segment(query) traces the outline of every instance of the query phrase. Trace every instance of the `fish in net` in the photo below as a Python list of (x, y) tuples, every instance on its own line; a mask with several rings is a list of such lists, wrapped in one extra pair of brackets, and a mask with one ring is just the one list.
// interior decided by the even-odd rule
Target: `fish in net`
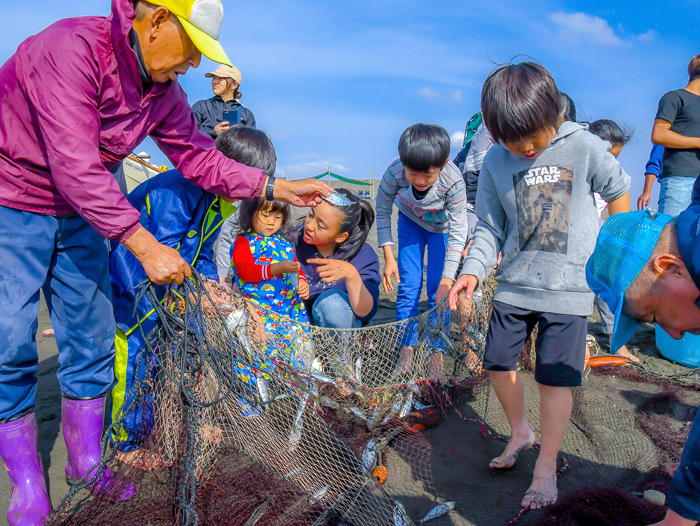
[[(102, 465), (117, 471), (111, 491), (96, 492), (92, 483), (76, 485), (48, 522), (53, 525), (152, 525), (179, 524), (395, 526), (417, 524), (426, 516), (434, 525), (594, 525), (601, 510), (613, 510), (630, 523), (653, 523), (664, 508), (641, 504), (638, 495), (650, 488), (666, 492), (700, 399), (700, 386), (692, 373), (670, 378), (652, 374), (647, 365), (591, 369), (581, 388), (574, 388), (574, 411), (560, 451), (560, 501), (546, 510), (520, 511), (520, 498), (530, 482), (537, 451), (524, 452), (515, 468), (506, 473), (487, 469), (489, 459), (500, 454), (509, 433), (508, 422), (480, 365), (495, 283), (489, 279), (470, 303), (462, 299), (461, 308), (447, 316), (443, 304), (411, 321), (349, 330), (331, 330), (300, 324), (255, 307), (243, 297), (197, 276), (158, 307), (162, 324), (142, 358), (152, 370), (135, 389), (136, 397), (123, 414), (150, 409), (153, 425), (145, 421), (141, 441), (142, 465), (125, 465), (115, 461), (115, 449), (107, 435), (119, 426), (118, 418), (105, 435)], [(534, 338), (525, 346), (519, 363), (531, 423), (538, 434), (538, 393), (533, 373)], [(400, 342), (408, 329), (417, 333), (412, 370), (395, 377)], [(445, 352), (446, 383), (426, 381), (426, 364), (432, 351)], [(135, 498), (114, 502), (121, 483), (138, 487)], [(154, 456), (156, 469), (145, 469)]]

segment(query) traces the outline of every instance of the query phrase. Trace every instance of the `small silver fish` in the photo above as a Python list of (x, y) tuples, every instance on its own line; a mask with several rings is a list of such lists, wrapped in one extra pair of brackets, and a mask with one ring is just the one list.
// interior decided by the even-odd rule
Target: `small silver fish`
[(451, 342), (450, 337), (444, 332), (438, 329), (434, 329), (430, 331), (432, 335), (435, 336), (441, 340), (450, 350), (454, 350), (454, 346)]
[(289, 479), (301, 473), (303, 468), (299, 467), (299, 468), (293, 470), (283, 476), (284, 479)]
[(367, 419), (367, 418), (364, 414), (359, 408), (355, 407), (350, 407), (349, 409), (351, 413), (359, 418), (364, 421), (368, 420)]
[(327, 395), (323, 395), (321, 399), (322, 404), (333, 409), (338, 409), (339, 407), (338, 403)]
[(407, 385), (412, 392), (417, 395), (420, 395), (420, 387), (415, 380), (411, 380), (411, 381), (407, 383)]
[(485, 338), (482, 333), (478, 331), (472, 327), (467, 327), (466, 332), (474, 339), (475, 343), (479, 346), (483, 346), (485, 343)]
[(362, 368), (363, 360), (362, 356), (360, 356), (356, 359), (355, 364), (355, 369), (354, 374), (356, 379), (358, 383), (362, 384)]
[(315, 492), (310, 496), (309, 501), (310, 504), (314, 504), (321, 500), (326, 494), (327, 493), (329, 489), (329, 485), (326, 485)]
[(380, 425), (384, 425), (395, 416), (398, 414), (402, 407), (403, 403), (403, 396), (399, 393), (395, 402), (389, 411), (386, 416), (382, 421)]
[(308, 395), (304, 395), (304, 397), (300, 400), (299, 407), (294, 420), (293, 424), (293, 428), (289, 438), (289, 447), (290, 451), (294, 451), (298, 446), (300, 442), (303, 429), (303, 415), (308, 399)]
[(477, 290), (473, 292), (472, 296), (473, 300), (477, 306), (480, 306), (483, 300), (483, 293), (481, 290)]
[(430, 405), (426, 405), (417, 400), (414, 400), (413, 402), (413, 406), (416, 411), (420, 411), (427, 408), (431, 407)]
[(394, 503), (393, 517), (394, 526), (408, 526), (410, 520), (404, 507), (397, 499)]
[(444, 515), (455, 508), (455, 501), (450, 501), (437, 506), (430, 511), (424, 518), (420, 520), (417, 524), (420, 525), (426, 522), (440, 517)]
[(398, 414), (399, 418), (403, 418), (407, 416), (410, 412), (413, 405), (413, 393), (409, 393), (408, 396), (401, 407), (401, 408)]
[(375, 428), (379, 418), (381, 414), (381, 410), (379, 406), (377, 407), (376, 407), (372, 414), (367, 420), (367, 427), (370, 432)]
[(262, 516), (267, 510), (270, 506), (275, 497), (272, 497), (272, 500), (268, 500), (259, 506), (246, 522), (244, 526), (255, 526), (258, 522)]
[(313, 370), (319, 373), (323, 373), (323, 369), (321, 360), (317, 357), (315, 358), (314, 358), (311, 366)]
[(375, 463), (377, 456), (376, 439), (372, 438), (367, 444), (362, 454), (362, 462), (364, 470), (366, 474), (370, 474)]
[(329, 377), (317, 372), (312, 372), (311, 374), (314, 378), (322, 383), (325, 383), (338, 386), (337, 385), (336, 381), (332, 379)]
[(465, 340), (467, 345), (470, 349), (471, 350), (476, 353), (479, 353), (481, 349), (479, 347), (469, 340)]
[(238, 340), (241, 345), (250, 358), (254, 357), (255, 353), (250, 343), (247, 332), (247, 327), (249, 314), (247, 310), (241, 309), (230, 313), (226, 318), (226, 322), (229, 328), (235, 333), (238, 338)]
[(270, 394), (267, 382), (262, 374), (258, 373), (256, 382), (258, 393), (263, 404), (267, 404), (270, 400)]

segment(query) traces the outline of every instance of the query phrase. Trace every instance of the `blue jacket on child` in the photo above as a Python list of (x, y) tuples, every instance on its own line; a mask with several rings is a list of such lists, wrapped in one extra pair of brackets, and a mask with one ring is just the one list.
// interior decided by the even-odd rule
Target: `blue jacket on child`
[[(140, 223), (162, 244), (178, 250), (180, 254), (194, 269), (210, 279), (218, 280), (213, 247), (223, 220), (219, 208), (219, 197), (203, 190), (190, 183), (177, 170), (171, 170), (145, 181), (126, 197), (141, 214)], [(147, 368), (143, 363), (137, 372), (139, 357), (144, 346), (143, 338), (138, 325), (140, 319), (144, 333), (148, 334), (156, 325), (156, 316), (147, 297), (142, 298), (134, 316), (134, 307), (138, 286), (148, 278), (140, 262), (122, 244), (115, 244), (110, 256), (110, 269), (114, 311), (117, 328), (115, 371), (117, 383), (112, 392), (113, 401), (112, 418), (116, 418), (134, 383), (143, 379)], [(127, 451), (139, 446), (134, 442), (138, 435), (150, 430), (152, 419), (150, 408), (145, 404), (136, 411), (131, 411), (119, 432), (119, 448)], [(158, 286), (157, 292), (159, 299), (165, 295), (166, 286)]]

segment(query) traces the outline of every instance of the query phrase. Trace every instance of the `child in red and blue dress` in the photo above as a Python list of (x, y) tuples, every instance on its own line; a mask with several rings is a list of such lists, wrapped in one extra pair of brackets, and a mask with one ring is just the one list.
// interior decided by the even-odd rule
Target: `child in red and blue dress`
[(263, 320), (268, 337), (265, 359), (258, 363), (248, 365), (237, 364), (237, 375), (247, 383), (254, 384), (258, 373), (265, 375), (265, 371), (274, 368), (274, 360), (281, 360), (296, 368), (304, 367), (300, 346), (309, 339), (305, 329), (299, 323), (292, 323), (280, 317), (286, 317), (294, 322), (309, 323), (303, 300), (309, 297), (309, 286), (296, 258), (293, 246), (283, 235), (289, 231), (291, 219), (290, 205), (283, 203), (259, 198), (243, 204), (240, 209), (239, 223), (240, 233), (232, 249), (232, 263), (235, 273), (235, 280), (242, 294), (256, 305), (274, 312), (277, 316), (261, 309), (259, 313)]

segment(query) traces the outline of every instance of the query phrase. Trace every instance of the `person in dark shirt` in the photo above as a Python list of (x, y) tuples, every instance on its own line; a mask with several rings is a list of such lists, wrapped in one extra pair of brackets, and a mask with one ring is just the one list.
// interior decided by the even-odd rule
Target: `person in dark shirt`
[[(239, 90), (242, 80), (241, 72), (234, 66), (220, 65), (215, 71), (206, 73), (205, 77), (212, 79), (212, 87), (214, 96), (208, 99), (198, 101), (192, 107), (199, 130), (203, 133), (210, 136), (214, 139), (219, 135), (233, 126), (238, 124), (256, 129), (256, 120), (252, 111), (241, 104), (239, 100), (242, 96)], [(240, 115), (240, 123), (224, 121), (224, 111), (238, 111)]]
[[(616, 320), (611, 347), (619, 348), (633, 336), (640, 322), (656, 323), (675, 339), (681, 339), (686, 332), (700, 335), (700, 197), (700, 185), (696, 179), (691, 205), (676, 218), (663, 214), (653, 214), (647, 210), (616, 215), (607, 220), (601, 229), (594, 252), (586, 265), (586, 276), (590, 288), (604, 299), (615, 314)], [(698, 411), (668, 493), (669, 510), (664, 520), (654, 526), (695, 526), (700, 519), (700, 411)], [(628, 246), (635, 246), (635, 251), (627, 250)]]
[(652, 142), (665, 147), (659, 200), (659, 212), (676, 216), (690, 204), (692, 188), (695, 180), (700, 173), (700, 54), (693, 57), (688, 66), (689, 81), (686, 87), (666, 93), (660, 100), (652, 132)]
[(374, 212), (369, 203), (358, 198), (345, 189), (341, 189), (309, 212), (303, 225), (295, 230), (294, 242), (297, 258), (306, 277), (309, 288), (309, 295), (305, 302), (311, 323), (318, 326), (337, 328), (355, 328), (367, 325), (376, 313), (378, 305), (380, 276), (378, 255), (366, 241), (374, 220)]

